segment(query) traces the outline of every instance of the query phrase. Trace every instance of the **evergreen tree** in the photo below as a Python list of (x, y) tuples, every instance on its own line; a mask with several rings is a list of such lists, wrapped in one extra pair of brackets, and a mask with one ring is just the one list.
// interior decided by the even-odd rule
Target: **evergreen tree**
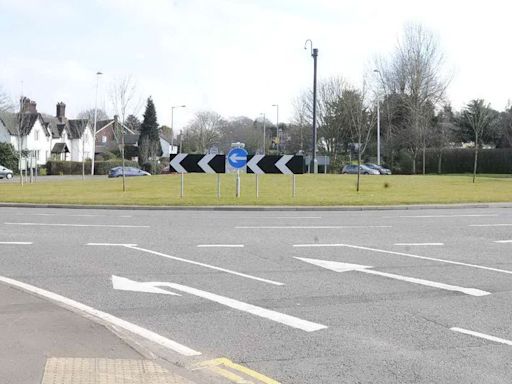
[(156, 167), (156, 158), (161, 155), (162, 152), (160, 143), (159, 132), (159, 126), (157, 120), (156, 112), (153, 100), (149, 96), (143, 117), (143, 121), (140, 128), (140, 134), (138, 142), (139, 152), (139, 164), (142, 166), (152, 160), (153, 174)]

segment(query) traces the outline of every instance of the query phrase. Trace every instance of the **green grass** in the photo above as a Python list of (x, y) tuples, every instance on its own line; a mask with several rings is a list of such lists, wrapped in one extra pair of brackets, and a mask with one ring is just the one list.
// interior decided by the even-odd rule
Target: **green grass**
[(127, 192), (122, 193), (122, 181), (118, 179), (69, 180), (28, 184), (22, 187), (15, 183), (0, 183), (0, 202), (80, 204), (153, 205), (298, 205), (320, 206), (341, 205), (378, 205), (485, 202), (512, 202), (512, 178), (494, 177), (480, 177), (474, 185), (470, 175), (448, 176), (405, 176), (400, 175), (386, 176), (361, 176), (361, 192), (355, 192), (356, 177), (352, 175), (296, 175), (296, 198), (292, 197), (292, 177), (287, 175), (263, 175), (259, 177), (260, 197), (256, 200), (255, 191), (255, 176), (243, 174), (241, 178), (241, 198), (235, 198), (235, 175), (221, 175), (221, 198), (217, 199), (216, 190), (217, 175), (187, 174), (185, 178), (185, 197), (180, 199), (180, 175), (165, 175), (127, 179)]

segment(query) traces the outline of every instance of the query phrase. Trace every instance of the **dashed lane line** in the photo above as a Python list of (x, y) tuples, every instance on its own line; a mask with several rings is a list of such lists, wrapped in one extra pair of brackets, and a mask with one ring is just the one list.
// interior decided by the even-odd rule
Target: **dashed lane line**
[(17, 222), (6, 222), (3, 224), (8, 225), (31, 226), (46, 226), (69, 227), (88, 227), (111, 228), (150, 228), (150, 226), (126, 225), (119, 225), (97, 224), (75, 224), (53, 223), (45, 223)]
[(93, 243), (89, 243), (86, 245), (97, 246), (119, 246), (151, 254), (173, 260), (195, 265), (219, 271), (249, 279), (258, 281), (273, 285), (279, 286), (283, 286), (286, 284), (279, 282), (262, 278), (255, 276), (216, 266), (187, 259), (170, 255), (148, 249), (142, 248), (135, 245), (129, 244), (123, 244)]
[(34, 243), (31, 242), (0, 242), (0, 245), (30, 245)]

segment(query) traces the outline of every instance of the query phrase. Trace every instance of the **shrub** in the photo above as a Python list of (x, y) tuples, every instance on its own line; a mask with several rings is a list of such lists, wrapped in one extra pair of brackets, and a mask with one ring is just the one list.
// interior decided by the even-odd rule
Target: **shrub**
[[(51, 160), (46, 163), (47, 175), (82, 175), (82, 162), (61, 161)], [(123, 161), (119, 158), (114, 160), (102, 161), (95, 161), (95, 175), (104, 175), (108, 174), (109, 170), (114, 167), (121, 166)], [(85, 174), (91, 174), (91, 161), (85, 161)], [(125, 166), (130, 167), (136, 167), (138, 166), (137, 162), (125, 160)]]

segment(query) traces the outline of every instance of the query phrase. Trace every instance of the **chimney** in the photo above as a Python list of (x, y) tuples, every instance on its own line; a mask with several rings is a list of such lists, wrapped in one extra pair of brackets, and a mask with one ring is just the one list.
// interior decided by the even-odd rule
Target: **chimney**
[(65, 109), (66, 105), (62, 102), (59, 102), (56, 106), (56, 117), (61, 120), (64, 120), (65, 118)]
[(37, 113), (37, 107), (36, 109), (37, 104), (35, 101), (31, 101), (29, 98), (23, 97), (22, 98), (22, 112), (25, 113), (29, 113), (33, 114)]

